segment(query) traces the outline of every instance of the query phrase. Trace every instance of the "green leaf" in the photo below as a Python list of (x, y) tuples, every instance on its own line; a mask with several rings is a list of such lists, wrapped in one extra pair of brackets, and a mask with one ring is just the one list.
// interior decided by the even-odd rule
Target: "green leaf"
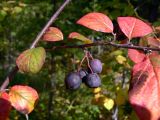
[(22, 12), (22, 8), (18, 6), (16, 6), (15, 8), (14, 6), (12, 13), (17, 14), (21, 12)]
[(45, 49), (41, 47), (37, 47), (39, 48), (35, 48), (27, 50), (20, 54), (16, 61), (16, 63), (20, 71), (20, 72), (29, 73), (35, 73), (39, 72), (43, 65), (45, 60), (46, 54)]
[(3, 10), (0, 10), (0, 21), (3, 21), (5, 17), (7, 14), (7, 12)]

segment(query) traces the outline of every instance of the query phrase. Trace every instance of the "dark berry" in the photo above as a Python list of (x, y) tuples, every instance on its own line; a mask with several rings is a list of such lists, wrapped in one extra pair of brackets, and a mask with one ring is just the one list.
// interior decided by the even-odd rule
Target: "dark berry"
[(85, 82), (88, 87), (93, 88), (99, 87), (101, 84), (101, 80), (99, 76), (97, 75), (99, 74), (93, 73), (89, 74), (86, 76), (86, 78)]
[(88, 73), (86, 70), (82, 69), (79, 71), (79, 75), (82, 80), (82, 82), (84, 82)]
[(94, 59), (90, 61), (90, 66), (93, 72), (96, 73), (101, 73), (102, 69), (102, 64), (100, 60), (98, 59)]
[(78, 89), (80, 86), (82, 81), (78, 73), (76, 72), (71, 72), (70, 75), (69, 73), (65, 79), (66, 88), (76, 90), (74, 89)]

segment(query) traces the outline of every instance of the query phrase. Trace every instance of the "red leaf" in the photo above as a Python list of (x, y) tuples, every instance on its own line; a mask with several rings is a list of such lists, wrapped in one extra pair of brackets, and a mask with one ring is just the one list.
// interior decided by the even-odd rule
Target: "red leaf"
[(137, 50), (132, 49), (128, 49), (128, 56), (134, 63), (138, 63), (143, 61), (145, 57), (145, 54)]
[(9, 95), (5, 92), (0, 92), (0, 120), (7, 120), (11, 109), (11, 103), (9, 101)]
[(144, 22), (136, 18), (132, 17), (118, 17), (118, 23), (122, 31), (129, 39), (129, 40), (136, 37), (141, 37), (146, 35), (152, 32), (153, 31), (151, 27), (152, 26), (150, 26)]
[(32, 88), (28, 86), (16, 85), (11, 88), (9, 93), (10, 101), (13, 107), (20, 112), (24, 114), (28, 114), (34, 109), (36, 102), (37, 101), (39, 97), (38, 98), (38, 93)]
[(54, 27), (49, 27), (49, 28), (45, 33), (43, 36), (43, 40), (46, 41), (54, 41), (52, 42), (63, 40), (63, 34), (58, 28)]
[(160, 118), (160, 82), (159, 84), (160, 78), (160, 55), (157, 55), (157, 53), (155, 54), (153, 54), (146, 56), (144, 60), (134, 65), (133, 69), (132, 70), (132, 75), (129, 92), (129, 100), (130, 102), (137, 114), (140, 119), (141, 120), (159, 120)]
[(73, 39), (77, 39), (83, 41), (83, 42), (88, 44), (91, 43), (92, 43), (92, 41), (84, 36), (76, 32), (71, 32), (73, 33), (70, 33), (68, 38)]
[(77, 23), (82, 25), (93, 30), (94, 30), (107, 33), (112, 33), (113, 31), (113, 26), (112, 22), (109, 17), (104, 14), (95, 12), (91, 13), (89, 13), (84, 16), (77, 21)]

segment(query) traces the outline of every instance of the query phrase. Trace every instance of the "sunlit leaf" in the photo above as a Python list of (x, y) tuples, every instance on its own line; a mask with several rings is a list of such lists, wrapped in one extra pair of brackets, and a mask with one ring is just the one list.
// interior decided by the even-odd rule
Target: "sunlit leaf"
[(92, 100), (92, 104), (98, 105), (103, 107), (107, 109), (107, 110), (111, 110), (113, 108), (114, 104), (114, 103), (113, 99), (107, 97), (100, 93), (96, 93), (98, 94), (95, 94), (94, 98)]
[(124, 64), (127, 60), (124, 56), (120, 55), (116, 56), (116, 59), (119, 64)]
[(20, 54), (21, 55), (17, 58), (16, 63), (18, 67), (21, 72), (34, 73), (35, 73), (39, 72), (43, 65), (45, 60), (46, 54), (45, 49), (41, 47), (36, 47), (38, 48), (29, 49)]
[(0, 120), (8, 120), (9, 115), (11, 108), (11, 103), (9, 101), (9, 95), (5, 92), (0, 92)]
[(73, 39), (77, 39), (82, 41), (87, 44), (92, 43), (92, 40), (91, 40), (80, 34), (76, 32), (71, 32), (73, 33), (70, 33), (68, 38)]
[(9, 94), (11, 104), (15, 109), (24, 114), (29, 114), (34, 108), (37, 101), (39, 97), (38, 98), (38, 94), (35, 89), (32, 88), (28, 86), (16, 85), (12, 87), (11, 88)]
[(98, 88), (94, 88), (93, 91), (94, 94), (100, 93), (101, 92), (101, 88), (99, 86)]
[(63, 33), (61, 32), (62, 31), (55, 27), (49, 27), (47, 31), (44, 33), (43, 38), (44, 41), (53, 41), (51, 42), (59, 41), (63, 40)]
[(13, 14), (17, 14), (21, 12), (22, 12), (23, 9), (21, 7), (17, 6), (13, 8), (12, 12)]
[(77, 21), (77, 23), (93, 30), (94, 30), (107, 33), (112, 33), (113, 31), (113, 26), (112, 22), (109, 17), (102, 13), (92, 12), (94, 13), (89, 13), (84, 16)]
[(98, 93), (94, 95), (95, 100), (97, 100), (101, 97), (101, 93)]
[(7, 12), (3, 10), (0, 10), (0, 21), (4, 20), (5, 16), (6, 18)]
[(144, 22), (136, 18), (132, 17), (118, 17), (118, 23), (120, 27), (120, 28), (125, 35), (130, 39), (137, 37), (141, 37), (151, 33), (153, 31), (151, 27), (152, 26), (150, 26)]
[(113, 99), (107, 98), (104, 100), (104, 105), (103, 103), (104, 107), (108, 110), (111, 110), (113, 108), (114, 104), (114, 103)]
[(19, 2), (19, 6), (22, 7), (26, 7), (28, 5), (22, 2)]

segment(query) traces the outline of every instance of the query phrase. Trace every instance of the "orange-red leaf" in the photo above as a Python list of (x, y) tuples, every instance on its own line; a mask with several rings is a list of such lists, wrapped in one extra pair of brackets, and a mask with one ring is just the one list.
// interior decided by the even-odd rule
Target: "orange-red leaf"
[(46, 41), (51, 41), (56, 42), (54, 41), (59, 41), (63, 40), (63, 33), (61, 32), (62, 31), (55, 27), (49, 27), (49, 29), (47, 30), (43, 36), (43, 40)]
[(11, 103), (9, 101), (9, 95), (5, 92), (0, 92), (0, 120), (7, 120), (8, 119), (11, 108)]
[(73, 39), (77, 39), (83, 41), (83, 42), (89, 44), (87, 43), (92, 43), (92, 40), (91, 40), (80, 34), (76, 32), (71, 32), (73, 33), (70, 33), (68, 38)]
[(130, 87), (129, 92), (129, 100), (131, 104), (136, 112), (140, 120), (159, 120), (160, 118), (160, 78), (160, 55), (156, 54), (158, 53), (153, 53), (153, 54), (145, 56), (145, 60), (144, 58), (142, 61), (135, 64), (132, 70), (132, 75)]
[(138, 63), (143, 61), (145, 57), (144, 53), (141, 52), (137, 50), (132, 49), (128, 49), (128, 56), (134, 63)]
[(94, 30), (107, 33), (112, 33), (113, 31), (113, 26), (112, 22), (109, 17), (104, 14), (100, 13), (94, 12), (93, 13), (89, 13), (84, 16), (77, 21), (77, 23), (93, 30)]
[(12, 87), (11, 88), (9, 94), (11, 104), (15, 109), (24, 114), (29, 114), (34, 108), (37, 101), (39, 97), (38, 98), (38, 94), (35, 89), (32, 88), (28, 86), (16, 85)]
[(141, 37), (146, 35), (152, 32), (153, 31), (151, 27), (152, 26), (150, 26), (144, 22), (136, 18), (132, 17), (118, 17), (118, 23), (120, 27), (120, 28), (125, 35), (129, 38), (129, 40), (136, 37)]

